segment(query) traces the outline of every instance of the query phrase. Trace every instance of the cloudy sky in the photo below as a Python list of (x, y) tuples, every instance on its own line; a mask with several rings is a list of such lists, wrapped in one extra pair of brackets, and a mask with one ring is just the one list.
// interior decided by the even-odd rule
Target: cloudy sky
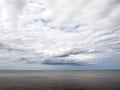
[(69, 70), (78, 69), (120, 69), (120, 0), (0, 0), (0, 69), (38, 69), (49, 70), (64, 69), (62, 70), (71, 69)]

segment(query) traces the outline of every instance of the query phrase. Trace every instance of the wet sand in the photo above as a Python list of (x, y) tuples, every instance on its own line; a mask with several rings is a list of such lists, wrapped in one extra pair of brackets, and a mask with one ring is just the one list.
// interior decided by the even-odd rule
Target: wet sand
[(0, 90), (120, 90), (120, 72), (119, 70), (113, 71), (10, 71), (12, 70), (7, 71), (1, 70), (0, 73)]

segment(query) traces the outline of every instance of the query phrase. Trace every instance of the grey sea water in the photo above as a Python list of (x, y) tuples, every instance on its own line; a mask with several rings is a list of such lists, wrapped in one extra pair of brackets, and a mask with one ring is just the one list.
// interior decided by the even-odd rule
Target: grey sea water
[(0, 73), (0, 90), (120, 90), (120, 72), (119, 70), (107, 71), (108, 70), (102, 71), (104, 70), (88, 71), (53, 71), (28, 71), (6, 70), (1, 70)]

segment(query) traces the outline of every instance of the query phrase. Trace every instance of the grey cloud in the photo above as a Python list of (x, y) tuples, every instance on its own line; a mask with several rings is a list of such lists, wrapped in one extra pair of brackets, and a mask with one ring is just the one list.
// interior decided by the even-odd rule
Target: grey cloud
[[(120, 46), (118, 47), (114, 47), (112, 48), (115, 52), (119, 52), (120, 50)], [(120, 45), (120, 43), (118, 44)]]
[(94, 50), (90, 51), (91, 50), (83, 49), (76, 48), (68, 51), (67, 51), (61, 55), (54, 56), (57, 57), (69, 57), (70, 55), (74, 55), (85, 54), (83, 55), (88, 54), (95, 54), (103, 52), (103, 51), (98, 50)]
[(0, 50), (8, 51), (9, 52), (20, 52), (24, 53), (28, 51), (20, 49), (13, 48), (8, 45), (7, 45), (0, 43)]
[(17, 0), (12, 0), (11, 4), (12, 3), (13, 3), (15, 7), (16, 7), (18, 11), (22, 11), (22, 10), (26, 4), (26, 1), (28, 0), (19, 0), (15, 1)]
[(64, 54), (56, 56), (57, 57), (69, 57), (71, 55), (84, 54), (89, 53), (84, 51), (79, 50), (75, 51), (77, 50), (72, 50), (72, 51), (64, 53)]
[(76, 65), (75, 66), (77, 65), (82, 66), (80, 65), (85, 65), (87, 63), (83, 62), (77, 62), (64, 60), (60, 60), (56, 59), (57, 60), (45, 60), (41, 63), (43, 64), (52, 65), (74, 65), (72, 66)]
[(33, 58), (22, 57), (20, 58), (16, 61), (14, 62), (22, 62), (28, 64), (40, 64), (37, 62), (32, 60), (35, 58)]
[[(66, 31), (66, 32), (73, 32), (76, 31), (78, 28), (82, 27), (83, 25), (78, 24), (73, 26), (73, 27), (70, 28), (60, 27), (58, 29), (62, 30), (62, 31)], [(57, 27), (56, 27), (57, 28)]]
[(47, 25), (50, 21), (51, 20), (47, 20), (41, 19), (41, 22), (45, 25)]

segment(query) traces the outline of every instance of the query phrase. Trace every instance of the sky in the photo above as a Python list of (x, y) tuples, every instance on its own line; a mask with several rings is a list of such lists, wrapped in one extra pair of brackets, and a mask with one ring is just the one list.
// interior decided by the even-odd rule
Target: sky
[(0, 0), (0, 69), (29, 70), (74, 70), (107, 69), (120, 69), (120, 0)]

